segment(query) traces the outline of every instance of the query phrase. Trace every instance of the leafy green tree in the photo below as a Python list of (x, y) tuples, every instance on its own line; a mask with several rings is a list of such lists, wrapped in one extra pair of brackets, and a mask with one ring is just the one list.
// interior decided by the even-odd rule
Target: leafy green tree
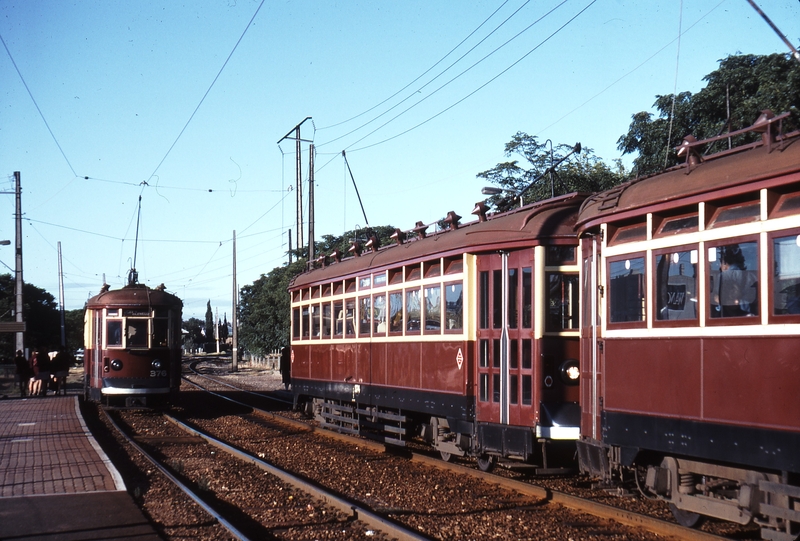
[[(28, 283), (23, 283), (23, 313), (26, 324), (26, 331), (24, 337), (25, 346), (32, 348), (42, 348), (45, 352), (57, 349), (61, 342), (60, 331), (60, 317), (56, 298), (45, 290)], [(15, 278), (9, 274), (1, 274), (0, 279), (0, 321), (10, 322), (15, 320), (14, 311), (16, 305), (15, 288)], [(15, 333), (1, 333), (0, 338), (0, 357), (10, 360), (15, 356)]]
[[(644, 111), (633, 114), (628, 132), (618, 139), (618, 149), (625, 154), (636, 153), (637, 157), (633, 160), (636, 175), (652, 174), (679, 163), (675, 150), (685, 136), (691, 134), (699, 140), (713, 137), (751, 126), (763, 110), (770, 109), (775, 113), (792, 112), (792, 116), (784, 121), (784, 132), (798, 128), (797, 108), (800, 103), (800, 65), (787, 54), (767, 55), (732, 55), (720, 61), (719, 68), (703, 78), (707, 85), (696, 94), (681, 92), (676, 95), (673, 115), (673, 95), (658, 95), (654, 104), (657, 114)], [(721, 151), (729, 145), (736, 146), (758, 139), (758, 134), (751, 133), (719, 141), (703, 150), (707, 153)]]
[(197, 318), (192, 317), (187, 320), (184, 320), (181, 327), (188, 332), (187, 336), (185, 337), (184, 344), (185, 347), (190, 350), (200, 347), (204, 343), (204, 338), (202, 333), (203, 321)]
[(252, 284), (242, 287), (240, 293), (238, 323), (239, 322), (238, 339), (243, 349), (258, 355), (264, 355), (289, 344), (290, 338), (290, 299), (288, 291), (289, 284), (294, 277), (305, 270), (306, 262), (302, 259), (291, 264), (275, 268), (266, 275), (263, 275)]
[(75, 352), (78, 348), (84, 348), (84, 319), (85, 309), (81, 309), (69, 310), (65, 311), (65, 327), (66, 345), (67, 351), (71, 354)]
[[(517, 132), (505, 146), (505, 153), (507, 157), (517, 156), (525, 159), (522, 165), (518, 159), (501, 163), (490, 169), (477, 174), (477, 178), (482, 178), (511, 193), (496, 195), (489, 199), (495, 211), (505, 211), (519, 204), (519, 198), (514, 195), (523, 191), (524, 202), (540, 201), (548, 198), (573, 192), (594, 192), (609, 188), (625, 180), (626, 176), (624, 168), (617, 159), (614, 169), (605, 164), (590, 148), (581, 148), (577, 146), (562, 144), (552, 146), (552, 159), (549, 145), (540, 143), (536, 137), (523, 132)], [(556, 167), (550, 168), (571, 153), (573, 153)]]
[(323, 235), (321, 239), (315, 242), (316, 253), (328, 255), (337, 249), (342, 253), (342, 257), (348, 257), (353, 254), (348, 252), (351, 246), (352, 241), (358, 240), (363, 247), (369, 239), (373, 236), (377, 237), (381, 246), (392, 243), (391, 235), (395, 232), (395, 228), (389, 224), (385, 226), (368, 227), (361, 229), (346, 231), (342, 236), (330, 235)]

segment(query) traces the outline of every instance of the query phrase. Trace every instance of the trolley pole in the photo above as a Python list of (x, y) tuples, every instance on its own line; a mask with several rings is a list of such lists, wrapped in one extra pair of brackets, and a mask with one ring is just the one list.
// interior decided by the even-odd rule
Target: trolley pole
[(309, 224), (308, 223), (309, 234), (308, 261), (313, 262), (315, 258), (315, 230), (314, 232), (315, 216), (314, 209), (315, 209), (314, 186), (314, 152), (315, 148), (313, 144), (309, 144), (309, 210), (308, 214)]

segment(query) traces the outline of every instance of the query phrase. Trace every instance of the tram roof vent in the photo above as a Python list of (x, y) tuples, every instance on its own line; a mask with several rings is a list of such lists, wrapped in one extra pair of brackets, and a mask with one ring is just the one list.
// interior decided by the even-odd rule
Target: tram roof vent
[(335, 259), (333, 260), (337, 263), (341, 262), (342, 254), (340, 250), (336, 249), (331, 253), (331, 256)]
[(454, 211), (449, 211), (444, 221), (444, 222), (448, 224), (450, 229), (454, 230), (458, 228), (461, 217)]
[(360, 242), (358, 240), (352, 241), (350, 248), (347, 251), (350, 252), (356, 257), (360, 257), (362, 251), (362, 247)]
[(427, 234), (427, 230), (429, 226), (425, 224), (424, 225), (422, 221), (417, 221), (413, 230), (420, 238), (426, 238)]
[(397, 245), (401, 245), (405, 242), (407, 238), (407, 234), (403, 231), (398, 228), (396, 228), (394, 233), (390, 236), (390, 238), (394, 239)]
[(374, 253), (375, 252), (379, 249), (380, 245), (380, 240), (375, 235), (371, 235), (369, 239), (365, 245), (365, 247), (369, 249), (370, 251)]
[(476, 203), (474, 208), (470, 213), (478, 216), (479, 222), (483, 222), (487, 221), (487, 211), (488, 209), (486, 204), (482, 201)]

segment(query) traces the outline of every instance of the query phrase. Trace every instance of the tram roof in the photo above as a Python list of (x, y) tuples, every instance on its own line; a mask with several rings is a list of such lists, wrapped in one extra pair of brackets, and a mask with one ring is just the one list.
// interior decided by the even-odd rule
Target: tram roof
[(508, 212), (488, 216), (486, 221), (475, 221), (460, 225), (455, 229), (450, 229), (400, 244), (387, 245), (374, 252), (365, 251), (360, 255), (302, 273), (293, 280), (291, 287), (295, 288), (336, 279), (354, 276), (373, 270), (388, 268), (402, 264), (410, 264), (435, 257), (444, 257), (457, 254), (538, 245), (549, 241), (577, 239), (574, 228), (578, 209), (587, 194), (574, 193), (527, 205)]
[[(693, 165), (683, 164), (659, 174), (638, 178), (587, 198), (582, 205), (577, 222), (578, 230), (585, 230), (607, 221), (612, 217), (615, 221), (642, 215), (647, 212), (658, 212), (672, 208), (733, 196), (738, 194), (787, 183), (786, 175), (800, 174), (800, 132), (795, 132), (767, 145), (762, 141), (705, 157), (702, 162)], [(799, 176), (792, 181), (800, 180)]]
[(118, 307), (135, 307), (144, 305), (155, 306), (182, 306), (182, 301), (176, 296), (168, 292), (162, 287), (153, 289), (143, 284), (135, 284), (125, 286), (120, 289), (103, 291), (88, 300), (87, 307), (92, 308), (111, 306)]

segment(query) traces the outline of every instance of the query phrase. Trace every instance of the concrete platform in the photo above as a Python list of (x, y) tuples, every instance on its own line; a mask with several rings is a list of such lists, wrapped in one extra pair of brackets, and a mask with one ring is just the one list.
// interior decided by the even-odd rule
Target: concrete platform
[(127, 492), (122, 478), (92, 437), (80, 416), (77, 396), (6, 400), (0, 401), (0, 540), (140, 539), (160, 539)]

